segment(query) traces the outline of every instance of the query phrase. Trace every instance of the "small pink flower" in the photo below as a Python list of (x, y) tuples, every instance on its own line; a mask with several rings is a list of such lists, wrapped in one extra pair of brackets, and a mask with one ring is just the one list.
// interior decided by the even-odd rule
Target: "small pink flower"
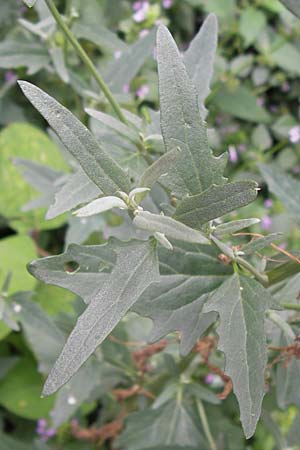
[(115, 59), (119, 59), (121, 57), (122, 53), (122, 51), (120, 50), (116, 50), (114, 53), (114, 57)]
[(168, 9), (171, 8), (172, 4), (173, 4), (173, 0), (163, 0), (162, 3), (164, 9)]
[(263, 106), (265, 103), (265, 99), (262, 97), (258, 97), (256, 101), (257, 105), (259, 106)]
[(137, 89), (136, 94), (138, 98), (143, 99), (146, 97), (149, 92), (149, 87), (147, 85), (143, 85), (141, 86)]
[(272, 218), (269, 216), (267, 215), (263, 217), (261, 221), (261, 228), (264, 230), (269, 230), (272, 225)]
[(210, 373), (205, 376), (205, 381), (204, 379), (205, 384), (209, 384), (208, 385), (213, 383), (215, 378), (214, 374)]
[(144, 21), (145, 20), (150, 6), (148, 1), (144, 1), (146, 2), (143, 2), (140, 8), (136, 10), (137, 11), (133, 14), (133, 18), (135, 22), (139, 23)]
[(142, 29), (139, 34), (139, 37), (142, 38), (143, 38), (149, 34), (149, 30), (147, 29)]
[(16, 72), (14, 72), (10, 70), (9, 70), (5, 72), (4, 76), (5, 82), (9, 83), (12, 82), (16, 81), (17, 77), (15, 73)]
[(281, 243), (277, 246), (283, 250), (285, 250), (287, 247), (287, 243), (285, 242), (283, 242)]
[(289, 130), (289, 139), (291, 143), (296, 144), (300, 142), (300, 126), (298, 125), (297, 125), (293, 127)]
[(292, 172), (295, 174), (299, 174), (300, 172), (300, 167), (299, 166), (295, 166), (292, 168)]
[(142, 8), (143, 2), (143, 0), (139, 1), (135, 1), (132, 5), (133, 10), (136, 11), (137, 11)]
[(241, 154), (242, 153), (246, 151), (246, 145), (244, 144), (239, 144), (238, 146), (238, 150)]
[(230, 145), (228, 149), (229, 157), (229, 161), (233, 163), (236, 163), (238, 160), (238, 154), (235, 146), (234, 145)]
[(123, 87), (123, 93), (129, 93), (130, 91), (130, 85), (128, 84), (124, 84)]
[(270, 200), (269, 198), (265, 200), (264, 203), (265, 208), (271, 208), (273, 206), (273, 202), (271, 198)]

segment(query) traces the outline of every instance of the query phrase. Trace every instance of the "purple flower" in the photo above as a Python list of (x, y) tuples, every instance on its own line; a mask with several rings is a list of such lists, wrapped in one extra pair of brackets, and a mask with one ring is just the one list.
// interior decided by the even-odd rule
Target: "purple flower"
[(286, 80), (281, 86), (281, 90), (284, 94), (285, 93), (290, 91), (290, 85)]
[(246, 145), (244, 144), (239, 144), (238, 146), (238, 150), (241, 154), (242, 153), (246, 151)]
[(287, 247), (287, 243), (285, 242), (283, 242), (281, 243), (277, 246), (283, 250), (285, 250)]
[(233, 163), (236, 163), (238, 160), (238, 154), (235, 146), (234, 145), (230, 145), (228, 149), (229, 155), (229, 161)]
[(5, 72), (4, 76), (5, 82), (9, 83), (12, 82), (16, 81), (17, 77), (15, 73), (16, 72), (14, 72), (10, 70), (9, 70)]
[(132, 5), (132, 7), (134, 11), (138, 11), (140, 8), (141, 10), (141, 8), (143, 4), (143, 0), (139, 1), (135, 1)]
[(274, 105), (270, 105), (269, 110), (271, 111), (269, 112), (276, 113), (278, 110), (278, 106)]
[(141, 2), (143, 3), (138, 2), (136, 2), (140, 4), (139, 8), (134, 11), (136, 11), (133, 15), (133, 17), (134, 21), (138, 23), (143, 22), (146, 18), (146, 16), (150, 6), (148, 1)]
[(142, 38), (143, 38), (149, 34), (149, 30), (147, 29), (142, 29), (139, 34), (139, 37)]
[(265, 208), (271, 208), (273, 206), (273, 202), (271, 198), (270, 200), (269, 198), (265, 200), (264, 203)]
[(138, 98), (143, 99), (146, 97), (149, 92), (149, 87), (147, 85), (143, 85), (141, 86), (136, 90), (136, 94)]
[(261, 221), (261, 228), (264, 230), (269, 230), (272, 225), (272, 218), (269, 216), (267, 215), (263, 217)]
[(50, 438), (54, 437), (56, 434), (56, 430), (53, 428), (47, 428), (47, 421), (44, 419), (39, 419), (37, 423), (36, 433), (41, 437), (43, 441), (47, 441)]
[(256, 102), (258, 106), (262, 106), (265, 104), (265, 100), (264, 97), (258, 97), (256, 101)]
[(300, 126), (298, 125), (297, 125), (293, 127), (289, 130), (289, 139), (291, 143), (296, 144), (300, 142)]
[(171, 8), (172, 4), (173, 4), (173, 0), (163, 0), (162, 3), (164, 9), (168, 9)]
[(204, 379), (205, 384), (209, 384), (208, 385), (213, 383), (214, 381), (215, 375), (211, 373), (207, 374), (205, 377), (205, 381)]
[(292, 168), (292, 172), (295, 174), (299, 174), (300, 172), (300, 167), (299, 166), (295, 166)]
[(123, 93), (129, 93), (130, 91), (130, 85), (128, 84), (124, 84), (123, 87)]

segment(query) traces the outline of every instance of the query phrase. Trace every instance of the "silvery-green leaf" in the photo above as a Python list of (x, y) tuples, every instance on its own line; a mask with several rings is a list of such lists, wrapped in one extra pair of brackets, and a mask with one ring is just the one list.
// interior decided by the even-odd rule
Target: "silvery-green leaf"
[(55, 199), (53, 204), (49, 208), (46, 215), (46, 219), (51, 219), (56, 217), (59, 215), (71, 210), (80, 204), (89, 201), (104, 193), (99, 188), (86, 174), (82, 169), (78, 169), (78, 171), (71, 175), (67, 176), (66, 181), (60, 189), (55, 192)]
[(256, 218), (251, 218), (249, 219), (242, 219), (225, 223), (217, 225), (215, 228), (214, 233), (218, 238), (221, 238), (227, 235), (232, 234), (243, 229), (247, 228), (260, 222), (260, 219)]
[[(289, 362), (286, 363), (282, 362), (278, 362), (276, 370), (276, 395), (278, 404), (281, 409), (286, 409), (290, 405), (294, 405), (300, 407), (300, 392), (299, 388), (300, 366), (300, 361), (294, 357), (292, 357)], [(279, 346), (284, 347), (292, 345), (294, 342), (292, 339), (288, 339), (282, 332), (280, 340)]]
[(195, 195), (207, 189), (213, 184), (224, 184), (223, 173), (227, 158), (224, 154), (218, 158), (214, 156), (208, 145), (206, 127), (200, 116), (197, 99), (196, 91), (188, 75), (175, 43), (167, 28), (160, 25), (157, 36), (157, 49), (161, 118), (162, 132), (167, 152), (179, 146), (183, 154), (178, 162), (174, 165), (172, 171), (163, 181), (179, 196), (186, 194)]
[(246, 205), (255, 200), (257, 196), (257, 183), (253, 181), (236, 181), (238, 182), (228, 183), (222, 186), (216, 186), (214, 185), (202, 193), (197, 195), (184, 197), (177, 207), (174, 218), (191, 227), (197, 228), (211, 220), (222, 216), (236, 209)]
[(189, 75), (198, 93), (198, 101), (200, 113), (203, 119), (207, 116), (207, 111), (204, 105), (205, 100), (210, 92), (210, 84), (213, 74), (214, 61), (217, 48), (218, 30), (218, 25), (217, 18), (214, 14), (210, 14), (205, 20), (198, 33), (191, 42), (189, 47), (184, 54), (183, 60)]
[(181, 240), (187, 242), (191, 242), (203, 244), (209, 244), (209, 240), (205, 236), (204, 234), (197, 230), (192, 229), (181, 223), (169, 217), (142, 211), (137, 213), (133, 221), (134, 225), (142, 229), (149, 231), (162, 233), (172, 239)]
[(23, 0), (23, 1), (25, 4), (26, 5), (30, 8), (34, 6), (36, 2), (36, 0)]
[(67, 231), (65, 237), (65, 248), (66, 248), (73, 243), (81, 244), (87, 241), (90, 236), (94, 233), (101, 234), (107, 227), (105, 217), (101, 215), (97, 215), (88, 217), (80, 218), (73, 215), (69, 217)]
[(300, 18), (300, 5), (298, 0), (280, 0), (287, 8), (299, 18)]
[(231, 259), (234, 259), (235, 257), (234, 253), (231, 247), (230, 247), (215, 237), (216, 236), (211, 235), (211, 239), (215, 244), (222, 252), (223, 253)]
[(44, 117), (55, 131), (63, 143), (69, 151), (78, 161), (82, 168), (93, 182), (106, 194), (112, 194), (119, 190), (128, 191), (130, 188), (130, 182), (126, 174), (116, 162), (103, 150), (89, 130), (68, 110), (47, 94), (35, 86), (25, 81), (20, 81), (19, 84), (23, 92), (33, 105)]
[(98, 23), (97, 25), (92, 24), (86, 25), (87, 24), (76, 22), (72, 29), (77, 38), (87, 40), (93, 43), (102, 50), (111, 52), (122, 51), (120, 52), (127, 51), (128, 47), (125, 42), (117, 37), (117, 35)]
[(61, 79), (64, 83), (69, 83), (69, 76), (67, 68), (65, 64), (64, 55), (62, 48), (58, 46), (54, 46), (49, 49), (49, 52), (51, 56), (54, 67), (57, 73)]
[(88, 108), (85, 108), (86, 113), (106, 126), (110, 128), (115, 132), (136, 144), (140, 139), (138, 135), (138, 132), (126, 125), (121, 122), (116, 118), (112, 116), (96, 110)]
[(113, 92), (123, 92), (123, 87), (131, 82), (153, 50), (155, 41), (155, 29), (148, 33), (148, 35), (136, 42), (123, 51), (118, 59), (114, 59), (108, 66), (105, 74), (104, 75), (106, 81), (109, 85)]
[(133, 201), (138, 204), (146, 197), (150, 190), (150, 188), (146, 187), (137, 187), (139, 188), (135, 188), (131, 191), (130, 192), (128, 196), (130, 201)]
[(53, 393), (63, 385), (72, 377), (112, 330), (149, 285), (159, 280), (158, 261), (156, 250), (156, 246), (153, 241), (133, 241), (115, 249), (116, 257), (116, 264), (108, 280), (104, 282), (100, 289), (92, 299), (85, 311), (79, 318), (60, 355), (48, 377), (44, 389), (44, 394), (49, 395)]
[(169, 250), (173, 250), (173, 246), (172, 245), (169, 241), (165, 236), (164, 234), (159, 232), (155, 232), (154, 235), (155, 239), (164, 247)]
[(86, 217), (101, 213), (109, 210), (113, 208), (127, 209), (127, 205), (123, 200), (118, 197), (111, 196), (107, 196), (94, 200), (85, 206), (81, 208), (73, 213), (78, 217)]
[(281, 233), (273, 233), (266, 236), (256, 239), (242, 246), (241, 250), (244, 254), (249, 255), (261, 250), (265, 248), (275, 241), (282, 239), (283, 234)]
[(262, 402), (265, 392), (265, 371), (267, 362), (266, 339), (264, 327), (265, 313), (272, 301), (271, 294), (255, 280), (234, 274), (212, 295), (203, 308), (204, 312), (218, 312), (220, 319), (220, 324), (218, 328), (219, 340), (218, 348), (225, 354), (225, 373), (232, 379), (233, 389), (239, 404), (242, 425), (247, 439), (254, 434), (261, 411)]
[(64, 254), (52, 256), (32, 261), (28, 266), (29, 272), (34, 276), (47, 284), (51, 284), (68, 289), (83, 298), (88, 304), (100, 289), (115, 263), (115, 254), (114, 250), (115, 246), (121, 244), (114, 240), (110, 240), (107, 244), (91, 246), (83, 246), (71, 244)]
[(147, 168), (141, 177), (139, 181), (139, 186), (146, 186), (151, 188), (159, 178), (163, 176), (173, 169), (173, 166), (176, 161), (178, 161), (181, 155), (181, 151), (179, 147), (169, 151), (156, 160), (154, 163)]
[(274, 297), (278, 302), (280, 304), (286, 303), (297, 304), (300, 302), (297, 298), (299, 294), (300, 290), (300, 275), (299, 273), (288, 279), (287, 283), (284, 283), (283, 287), (274, 294)]
[(32, 42), (8, 41), (8, 40), (0, 43), (0, 68), (7, 69), (11, 68), (26, 67), (28, 75), (33, 75), (49, 63), (49, 55), (47, 51), (44, 47), (39, 44)]
[(260, 171), (267, 184), (269, 189), (273, 194), (277, 196), (289, 213), (294, 220), (298, 223), (300, 222), (300, 182), (285, 172), (274, 164), (267, 164), (269, 165), (260, 164), (259, 167)]

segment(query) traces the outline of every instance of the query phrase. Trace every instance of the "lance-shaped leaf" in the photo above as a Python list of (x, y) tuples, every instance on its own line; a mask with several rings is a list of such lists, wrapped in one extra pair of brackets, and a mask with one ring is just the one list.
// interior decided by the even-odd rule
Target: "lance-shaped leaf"
[(74, 244), (70, 245), (65, 253), (57, 256), (52, 256), (32, 261), (28, 266), (29, 272), (34, 276), (47, 284), (51, 284), (65, 288), (82, 297), (85, 302), (89, 303), (95, 296), (108, 277), (115, 263), (116, 256), (114, 250), (116, 246), (122, 245), (121, 242), (111, 239), (107, 244), (92, 246), (82, 246)]
[(30, 8), (34, 6), (36, 2), (36, 0), (23, 0), (24, 3)]
[(261, 237), (250, 242), (242, 246), (241, 250), (244, 254), (249, 255), (261, 250), (265, 248), (275, 241), (281, 239), (283, 234), (281, 233), (272, 233), (267, 236)]
[(236, 209), (246, 205), (255, 200), (257, 195), (257, 183), (253, 181), (237, 181), (239, 182), (229, 183), (221, 187), (214, 185), (202, 193), (194, 196), (186, 197), (179, 203), (175, 213), (174, 218), (187, 225), (194, 228), (198, 228), (205, 223), (211, 220), (222, 216)]
[(94, 200), (85, 206), (74, 212), (77, 217), (86, 217), (101, 213), (109, 210), (114, 208), (127, 209), (127, 205), (123, 200), (118, 197), (112, 196), (109, 196)]
[(46, 215), (46, 219), (51, 219), (56, 217), (59, 215), (71, 210), (80, 204), (89, 201), (102, 194), (102, 192), (96, 184), (92, 181), (90, 179), (82, 169), (80, 169), (73, 174), (68, 176), (62, 187), (55, 192), (55, 196), (54, 203), (49, 208)]
[(197, 230), (192, 229), (181, 223), (169, 217), (156, 214), (153, 214), (149, 212), (139, 211), (136, 215), (133, 221), (134, 225), (141, 229), (153, 232), (159, 232), (164, 234), (172, 239), (181, 240), (187, 242), (192, 242), (202, 244), (210, 244), (209, 240), (206, 238), (204, 234)]
[(273, 302), (272, 295), (256, 281), (236, 274), (231, 277), (213, 294), (203, 308), (204, 312), (218, 312), (220, 319), (220, 324), (218, 329), (219, 339), (218, 347), (225, 355), (225, 373), (232, 379), (233, 389), (239, 403), (241, 420), (246, 437), (249, 438), (254, 434), (261, 411), (262, 402), (265, 392), (265, 370), (267, 361), (266, 340), (264, 326), (265, 312)]
[(49, 52), (51, 56), (53, 65), (57, 73), (61, 79), (64, 83), (69, 83), (70, 79), (67, 67), (66, 67), (63, 50), (60, 46), (55, 46), (51, 48), (50, 47)]
[(44, 394), (49, 395), (53, 393), (69, 380), (107, 336), (150, 284), (159, 280), (158, 261), (156, 250), (156, 245), (154, 241), (132, 241), (125, 246), (115, 249), (116, 257), (116, 264), (109, 279), (105, 281), (96, 295), (92, 299), (84, 313), (80, 316), (59, 357), (49, 375), (44, 388)]
[(294, 220), (298, 223), (300, 222), (300, 182), (273, 164), (271, 165), (266, 165), (260, 164), (259, 167), (260, 171), (268, 186), (269, 190), (277, 196), (289, 213)]
[(217, 238), (221, 238), (227, 235), (232, 234), (243, 229), (247, 228), (260, 222), (260, 219), (256, 218), (251, 218), (247, 219), (242, 219), (225, 223), (217, 225), (215, 228), (214, 233), (217, 237)]
[(207, 189), (213, 184), (224, 184), (223, 172), (227, 161), (226, 155), (216, 158), (208, 145), (206, 127), (200, 116), (196, 92), (174, 41), (166, 27), (160, 25), (157, 36), (157, 50), (159, 81), (161, 120), (162, 132), (167, 152), (179, 146), (184, 154), (172, 171), (166, 178), (165, 183), (179, 196), (186, 194), (195, 195)]
[(159, 158), (151, 165), (147, 168), (141, 177), (139, 182), (139, 186), (152, 188), (152, 187), (158, 179), (168, 173), (173, 168), (173, 164), (178, 161), (181, 155), (181, 151), (180, 148), (176, 148), (171, 150)]
[(28, 75), (33, 75), (41, 69), (49, 64), (49, 55), (46, 49), (40, 44), (32, 42), (27, 42), (6, 40), (0, 43), (0, 68), (6, 69), (13, 68), (23, 67), (27, 67), (27, 71)]
[(89, 23), (87, 26), (87, 24), (76, 22), (72, 29), (77, 38), (87, 40), (93, 43), (103, 51), (110, 52), (115, 52), (117, 51), (122, 52), (127, 50), (128, 48), (127, 44), (122, 40), (118, 38), (116, 34), (98, 23), (96, 24)]
[(25, 81), (20, 81), (19, 84), (25, 95), (47, 121), (57, 134), (70, 153), (77, 159), (82, 168), (93, 182), (106, 194), (114, 194), (117, 190), (128, 191), (130, 188), (130, 182), (126, 174), (121, 168), (101, 147), (93, 135), (72, 113), (47, 94), (35, 86)]
[(298, 0), (280, 0), (287, 8), (299, 18), (300, 18), (300, 4)]
[(185, 52), (183, 60), (189, 75), (198, 93), (198, 102), (201, 115), (204, 120), (207, 113), (204, 104), (205, 100), (210, 92), (210, 84), (213, 74), (214, 61), (217, 48), (218, 30), (218, 25), (217, 18), (214, 14), (210, 14), (206, 19), (198, 33), (190, 44), (189, 48)]

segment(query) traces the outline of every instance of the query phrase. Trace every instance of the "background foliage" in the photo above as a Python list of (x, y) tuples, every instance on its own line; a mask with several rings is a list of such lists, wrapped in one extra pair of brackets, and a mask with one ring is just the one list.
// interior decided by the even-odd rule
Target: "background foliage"
[[(0, 449), (73, 449), (116, 448), (132, 450), (153, 449), (201, 448), (270, 450), (275, 449), (299, 448), (300, 365), (299, 354), (288, 355), (269, 348), (268, 393), (264, 400), (262, 417), (254, 436), (246, 442), (241, 428), (237, 403), (230, 391), (230, 383), (222, 371), (223, 361), (214, 339), (209, 337), (199, 342), (191, 353), (183, 358), (179, 356), (177, 334), (173, 333), (152, 346), (147, 345), (152, 322), (130, 312), (96, 352), (96, 358), (87, 362), (67, 386), (54, 396), (41, 399), (42, 385), (83, 307), (80, 296), (81, 279), (72, 278), (74, 294), (55, 286), (39, 283), (26, 271), (26, 264), (38, 256), (54, 255), (63, 252), (69, 243), (100, 245), (110, 236), (127, 240), (130, 231), (124, 215), (108, 212), (100, 216), (77, 218), (53, 207), (51, 220), (45, 220), (45, 212), (59, 186), (67, 181), (70, 192), (76, 188), (79, 179), (67, 173), (76, 166), (54, 134), (21, 94), (16, 80), (23, 79), (34, 83), (67, 107), (98, 136), (105, 137), (110, 153), (137, 176), (148, 166), (135, 147), (137, 134), (121, 128), (114, 137), (103, 116), (100, 123), (87, 108), (111, 112), (95, 82), (56, 26), (42, 0), (31, 9), (16, 1), (3, 0), (0, 5), (0, 224), (0, 283), (3, 287), (0, 299), (0, 418), (1, 430)], [(148, 31), (160, 23), (167, 24), (183, 52), (209, 13), (216, 13), (219, 23), (219, 45), (211, 91), (206, 102), (210, 144), (217, 155), (229, 149), (229, 163), (225, 172), (232, 182), (245, 178), (256, 180), (262, 189), (258, 199), (243, 209), (228, 215), (229, 220), (259, 217), (261, 222), (250, 227), (252, 233), (283, 232), (279, 248), (289, 253), (281, 254), (271, 246), (258, 254), (256, 263), (276, 268), (278, 258), (287, 262), (292, 277), (286, 286), (280, 284), (280, 267), (274, 273), (277, 281), (275, 297), (291, 307), (291, 311), (278, 314), (276, 320), (288, 321), (294, 334), (298, 335), (300, 282), (298, 264), (293, 258), (299, 249), (299, 219), (300, 127), (299, 123), (300, 53), (299, 19), (291, 14), (281, 3), (274, 0), (183, 0), (142, 2), (91, 0), (57, 1), (60, 10), (124, 108), (150, 122), (151, 108), (158, 109), (157, 68), (154, 48), (155, 31)], [(155, 154), (161, 144), (154, 117), (148, 127), (145, 148)], [(207, 255), (193, 255), (194, 245), (186, 244), (190, 257), (188, 277), (199, 272)], [(281, 349), (290, 345), (289, 339), (269, 323), (269, 333)], [(224, 273), (215, 273), (216, 268), (207, 266), (203, 276), (227, 276), (231, 269), (224, 266)], [(158, 338), (164, 317), (153, 317)], [(181, 252), (178, 248), (173, 261), (167, 261), (170, 269), (178, 264)], [(147, 302), (136, 307), (136, 312), (147, 315)], [(90, 185), (83, 198), (94, 198), (95, 192)], [(208, 423), (215, 443), (209, 442), (207, 430)], [(288, 7), (294, 9), (294, 1), (285, 1)]]

